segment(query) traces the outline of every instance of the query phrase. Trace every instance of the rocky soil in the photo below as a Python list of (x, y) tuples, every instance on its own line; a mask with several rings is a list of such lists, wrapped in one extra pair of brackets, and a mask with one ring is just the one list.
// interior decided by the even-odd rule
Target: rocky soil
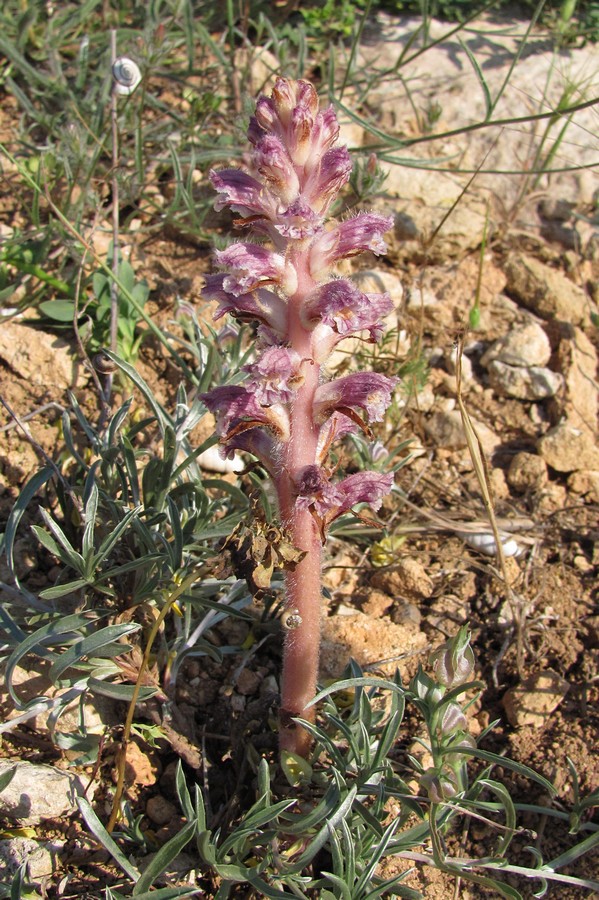
[[(411, 457), (396, 478), (402, 493), (388, 499), (381, 515), (392, 541), (373, 548), (337, 537), (329, 541), (325, 579), (330, 594), (323, 620), (322, 679), (338, 676), (352, 657), (371, 672), (391, 674), (397, 665), (406, 681), (434, 648), (463, 623), (470, 623), (479, 676), (487, 686), (470, 720), (473, 735), (499, 720), (483, 746), (531, 766), (553, 781), (566, 810), (574, 795), (566, 759), (575, 765), (583, 794), (598, 787), (599, 681), (599, 530), (598, 359), (599, 242), (595, 168), (538, 179), (525, 174), (471, 176), (477, 168), (524, 171), (536, 157), (542, 125), (528, 130), (501, 127), (448, 138), (443, 146), (422, 142), (402, 152), (429, 162), (442, 156), (454, 170), (446, 174), (386, 163), (390, 174), (374, 206), (395, 215), (395, 230), (386, 259), (363, 261), (359, 279), (389, 289), (396, 303), (394, 339), (374, 352), (377, 365), (404, 373), (397, 400), (378, 438), (391, 447), (409, 440)], [(91, 849), (76, 813), (77, 796), (97, 797), (101, 816), (113, 767), (109, 753), (100, 768), (70, 769), (67, 756), (53, 746), (42, 709), (38, 718), (3, 730), (0, 775), (18, 760), (16, 774), (0, 798), (0, 813), (8, 829), (25, 828), (24, 835), (0, 837), (0, 857), (10, 871), (27, 857), (33, 881), (51, 897), (95, 896), (112, 872), (106, 853)], [(185, 753), (133, 744), (129, 750), (130, 802), (158, 847), (182, 825), (173, 785), (174, 765), (181, 754), (189, 765), (208, 753), (211, 777), (230, 777), (230, 747), (249, 740), (259, 748), (278, 678), (279, 649), (274, 638), (254, 653), (188, 664), (177, 690), (177, 709), (187, 724)], [(25, 426), (29, 437), (5, 415), (0, 450), (0, 506), (5, 516), (42, 455), (60, 452), (59, 410), (68, 405), (67, 390), (72, 388), (82, 404), (94, 407), (94, 388), (70, 338), (42, 332), (20, 319), (4, 323), (0, 332), (0, 395)], [(464, 54), (451, 40), (413, 63), (410, 85), (396, 79), (369, 95), (363, 115), (399, 137), (423, 138), (436, 101), (441, 105), (436, 132), (485, 118), (481, 90)], [(531, 43), (492, 118), (543, 111), (568, 80), (596, 78), (596, 47), (552, 54), (543, 37)], [(154, 315), (166, 322), (177, 294), (198, 305), (203, 272), (210, 268), (209, 248), (196, 249), (175, 235), (160, 235), (147, 242), (130, 236), (130, 259), (151, 285)], [(493, 94), (514, 54), (515, 30), (490, 22), (467, 38), (482, 56)], [(460, 396), (482, 446), (506, 559), (499, 564), (460, 410)], [(384, 18), (367, 33), (361, 62), (388, 67), (405, 41), (410, 28)], [(596, 113), (586, 110), (574, 121), (559, 155), (568, 165), (597, 163)], [(22, 528), (16, 550), (19, 576), (31, 592), (51, 583), (56, 574), (41, 567), (34, 537)], [(172, 400), (177, 381), (161, 353), (148, 342), (140, 360), (140, 370), (162, 400)], [(407, 880), (431, 899), (484, 896), (424, 866)], [(575, 839), (536, 819), (533, 840), (547, 859), (563, 851)], [(21, 696), (42, 696), (49, 688), (44, 669), (29, 669), (26, 659), (19, 676)], [(243, 645), (249, 626), (231, 619), (214, 630), (214, 643)], [(88, 708), (88, 727), (101, 731), (119, 721), (122, 709)], [(463, 837), (472, 852), (485, 854), (489, 833), (478, 823)], [(550, 802), (516, 777), (507, 783), (519, 800)], [(355, 146), (367, 146), (373, 139), (354, 122), (343, 127), (346, 140)], [(573, 865), (570, 873), (597, 877), (598, 850)], [(398, 762), (413, 750), (419, 722), (407, 720)], [(0, 201), (8, 224), (14, 212), (13, 197), (5, 192)], [(1, 696), (3, 719), (16, 717), (10, 697)], [(467, 329), (476, 294), (481, 312), (475, 329)], [(583, 896), (569, 887), (549, 894), (566, 900)], [(346, 357), (331, 364), (353, 365)], [(548, 97), (538, 85), (549, 83)]]

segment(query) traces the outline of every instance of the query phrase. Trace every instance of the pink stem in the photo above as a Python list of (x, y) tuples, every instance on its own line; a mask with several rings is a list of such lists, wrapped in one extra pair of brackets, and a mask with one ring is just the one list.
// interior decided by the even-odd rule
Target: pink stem
[(280, 720), (280, 748), (306, 757), (312, 744), (308, 732), (294, 724), (291, 719), (298, 716), (314, 721), (314, 708), (305, 708), (315, 695), (318, 672), (320, 638), (322, 545), (318, 527), (309, 510), (295, 508), (295, 487), (303, 469), (316, 463), (319, 428), (313, 422), (313, 406), (314, 394), (319, 383), (320, 367), (314, 362), (311, 346), (311, 334), (302, 323), (301, 310), (306, 298), (314, 289), (315, 283), (308, 270), (306, 253), (300, 250), (295, 253), (293, 261), (298, 275), (298, 289), (288, 302), (288, 341), (301, 358), (304, 381), (297, 393), (291, 412), (291, 437), (284, 450), (281, 475), (278, 486), (282, 520), (290, 532), (292, 543), (307, 554), (293, 571), (286, 575), (286, 610), (299, 614), (301, 623), (287, 633), (284, 649), (282, 678)]

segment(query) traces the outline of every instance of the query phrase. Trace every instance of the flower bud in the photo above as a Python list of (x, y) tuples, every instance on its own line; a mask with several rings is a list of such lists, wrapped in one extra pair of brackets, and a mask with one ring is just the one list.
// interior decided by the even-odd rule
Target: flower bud
[(441, 732), (445, 735), (458, 731), (465, 731), (467, 728), (467, 720), (460, 706), (456, 703), (450, 703), (445, 706), (441, 719), (440, 726)]
[(456, 636), (448, 641), (432, 654), (431, 663), (438, 682), (447, 688), (453, 688), (466, 682), (472, 675), (475, 663), (473, 652), (469, 645), (470, 638), (465, 626), (460, 629)]
[(458, 786), (456, 778), (453, 772), (440, 772), (433, 768), (428, 768), (420, 778), (420, 786), (427, 794), (432, 803), (440, 803), (455, 796), (458, 791)]

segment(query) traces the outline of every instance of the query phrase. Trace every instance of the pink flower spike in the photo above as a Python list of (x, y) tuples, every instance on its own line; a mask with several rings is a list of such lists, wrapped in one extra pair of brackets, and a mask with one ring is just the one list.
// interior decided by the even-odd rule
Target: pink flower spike
[(343, 258), (347, 258), (368, 250), (378, 255), (385, 253), (387, 248), (382, 235), (393, 227), (393, 218), (372, 213), (361, 213), (353, 218), (341, 223), (330, 231), (325, 233), (314, 242), (311, 250), (310, 267), (312, 276), (317, 281), (322, 279), (336, 262)]
[(322, 385), (316, 391), (313, 409), (314, 413), (314, 418), (317, 423), (323, 423), (334, 410), (343, 412), (344, 408), (359, 409), (365, 411), (370, 421), (381, 421), (387, 408), (391, 401), (391, 394), (397, 382), (397, 378), (389, 378), (381, 374), (369, 372), (359, 372), (342, 377)]
[(257, 362), (244, 367), (245, 371), (249, 373), (250, 379), (245, 383), (248, 390), (252, 391), (258, 402), (264, 406), (269, 406), (275, 403), (285, 403), (292, 400), (303, 379), (300, 373), (301, 359), (297, 353), (284, 347), (274, 346), (265, 350)]
[(285, 261), (283, 256), (272, 251), (262, 245), (246, 242), (238, 242), (231, 245), (224, 250), (215, 252), (217, 264), (229, 270), (230, 274), (225, 275), (223, 282), (223, 287), (226, 292), (237, 295), (249, 292), (269, 284), (277, 284), (281, 282), (285, 269)]

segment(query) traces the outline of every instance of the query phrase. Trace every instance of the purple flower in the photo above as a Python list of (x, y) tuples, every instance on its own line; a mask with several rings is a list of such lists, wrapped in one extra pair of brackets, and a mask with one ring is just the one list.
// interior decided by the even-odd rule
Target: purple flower
[(340, 190), (348, 182), (352, 169), (352, 163), (346, 147), (341, 147), (328, 150), (321, 159), (319, 164), (310, 175), (305, 184), (304, 193), (308, 202), (313, 209), (324, 215)]
[(250, 292), (259, 287), (264, 287), (270, 284), (282, 285), (287, 293), (293, 293), (297, 282), (297, 276), (293, 267), (287, 266), (284, 257), (262, 245), (248, 242), (236, 242), (224, 250), (215, 252), (217, 264), (229, 270), (231, 274), (225, 275), (222, 284), (225, 291), (237, 295)]
[(256, 321), (265, 325), (281, 336), (285, 334), (287, 319), (287, 308), (285, 302), (274, 292), (262, 288), (250, 293), (235, 294), (224, 289), (223, 285), (227, 276), (223, 274), (206, 276), (202, 296), (208, 300), (216, 300), (219, 305), (213, 317), (216, 321), (228, 312), (238, 320), (244, 322)]
[(214, 205), (217, 212), (228, 207), (246, 217), (258, 215), (264, 215), (264, 198), (261, 194), (262, 186), (260, 182), (248, 174), (238, 169), (225, 169), (218, 171), (213, 170), (209, 173), (211, 182), (219, 194)]
[(257, 144), (253, 159), (254, 165), (259, 173), (276, 193), (284, 203), (288, 204), (297, 198), (300, 186), (299, 179), (286, 147), (279, 138), (273, 135), (266, 135)]
[(322, 424), (334, 410), (343, 412), (348, 409), (360, 409), (365, 411), (370, 421), (381, 421), (387, 408), (391, 401), (391, 394), (397, 382), (397, 378), (389, 378), (381, 374), (369, 372), (359, 372), (342, 377), (321, 385), (316, 391), (313, 408), (315, 421)]
[(223, 443), (230, 446), (231, 439), (244, 431), (261, 426), (266, 426), (282, 441), (288, 441), (290, 433), (288, 410), (281, 403), (265, 407), (259, 403), (254, 393), (243, 386), (235, 385), (219, 386), (200, 397), (209, 410), (216, 415), (216, 430)]
[(310, 266), (312, 277), (319, 282), (330, 270), (333, 265), (341, 259), (348, 258), (368, 250), (378, 255), (385, 253), (387, 248), (382, 236), (387, 231), (393, 226), (393, 218), (377, 214), (361, 213), (353, 218), (341, 223), (315, 240), (311, 247), (310, 258)]
[(364, 294), (350, 281), (343, 279), (335, 279), (321, 286), (307, 301), (304, 307), (303, 314), (306, 323), (316, 325), (317, 338), (330, 341), (331, 331), (339, 335), (338, 339), (365, 330), (369, 331), (371, 342), (379, 340), (384, 330), (382, 319), (394, 309), (389, 294)]
[(316, 465), (305, 467), (300, 476), (297, 488), (297, 506), (311, 511), (321, 523), (323, 530), (334, 520), (357, 504), (364, 502), (369, 504), (375, 511), (379, 509), (383, 498), (393, 487), (393, 474), (383, 474), (370, 471), (360, 472), (349, 476), (334, 485), (327, 478), (322, 468)]
[(273, 222), (270, 231), (273, 240), (278, 244), (281, 236), (287, 240), (303, 240), (316, 234), (322, 227), (322, 218), (302, 200), (298, 199), (277, 216), (277, 220)]
[(301, 385), (303, 378), (300, 372), (301, 360), (296, 352), (284, 347), (274, 346), (265, 350), (255, 363), (245, 366), (244, 370), (249, 373), (250, 377), (245, 386), (252, 392), (259, 403), (264, 406), (269, 406), (275, 403), (285, 403), (293, 399), (297, 388)]

